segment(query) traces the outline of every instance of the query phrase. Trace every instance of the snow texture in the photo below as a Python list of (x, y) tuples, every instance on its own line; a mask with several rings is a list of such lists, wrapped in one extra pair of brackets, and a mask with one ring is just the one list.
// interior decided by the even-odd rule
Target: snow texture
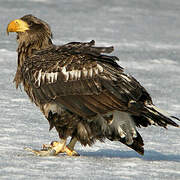
[(34, 180), (41, 179), (75, 179), (79, 180), (90, 179), (106, 179), (110, 180), (129, 179), (148, 180), (153, 179), (180, 179), (180, 129), (171, 127), (167, 130), (157, 127), (143, 128), (139, 129), (145, 141), (145, 155), (142, 157), (132, 150), (117, 142), (96, 143), (93, 147), (83, 147), (77, 143), (76, 150), (82, 155), (79, 157), (69, 157), (62, 155), (55, 157), (37, 157), (28, 152), (23, 149), (25, 147), (40, 148), (43, 143), (48, 143), (54, 140), (59, 140), (55, 130), (49, 131), (48, 123), (35, 105), (31, 104), (25, 93), (20, 90), (16, 91), (15, 87), (12, 81), (16, 70), (17, 56), (16, 52), (17, 44), (15, 40), (16, 36), (11, 33), (9, 37), (5, 35), (7, 25), (11, 20), (21, 17), (26, 14), (33, 14), (47, 21), (51, 26), (54, 36), (54, 44), (61, 44), (73, 41), (88, 41), (94, 39), (98, 45), (112, 45), (116, 48), (113, 54), (120, 58), (120, 65), (124, 67), (126, 71), (140, 81), (153, 97), (154, 104), (174, 115), (180, 117), (180, 4), (180, 0), (109, 0), (90, 0), (52, 0), (0, 0), (0, 17), (1, 21), (0, 36), (0, 109), (1, 113), (0, 122), (0, 180), (30, 179)]

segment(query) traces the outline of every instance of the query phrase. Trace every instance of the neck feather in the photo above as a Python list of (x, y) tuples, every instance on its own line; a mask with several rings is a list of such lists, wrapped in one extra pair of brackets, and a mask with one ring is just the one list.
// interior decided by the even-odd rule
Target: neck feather
[(26, 35), (28, 34), (20, 34), (17, 36), (17, 40), (19, 44), (17, 51), (18, 53), (18, 64), (16, 74), (14, 80), (17, 89), (20, 84), (21, 84), (23, 80), (21, 70), (21, 68), (25, 59), (32, 56), (34, 52), (40, 50), (45, 49), (51, 46), (52, 46), (52, 42), (50, 38), (49, 37), (45, 37), (41, 38), (31, 39), (32, 38)]

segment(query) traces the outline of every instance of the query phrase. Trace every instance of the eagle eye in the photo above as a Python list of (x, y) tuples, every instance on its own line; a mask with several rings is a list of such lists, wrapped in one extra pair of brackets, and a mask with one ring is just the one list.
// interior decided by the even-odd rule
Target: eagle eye
[(34, 23), (31, 21), (29, 21), (28, 24), (29, 26), (33, 26)]

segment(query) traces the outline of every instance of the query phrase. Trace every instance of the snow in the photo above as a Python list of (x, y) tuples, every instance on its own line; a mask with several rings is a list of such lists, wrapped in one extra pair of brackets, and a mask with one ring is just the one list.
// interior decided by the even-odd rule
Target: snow
[(13, 80), (16, 69), (17, 60), (15, 34), (6, 35), (6, 28), (8, 23), (12, 20), (27, 14), (31, 13), (47, 21), (51, 26), (54, 36), (54, 43), (59, 44), (65, 43), (71, 41), (88, 41), (92, 39), (96, 40), (97, 45), (108, 46), (114, 45), (115, 50), (112, 54), (118, 56), (120, 65), (124, 67), (127, 72), (135, 77), (146, 88), (153, 98), (155, 104), (173, 115), (180, 117), (180, 60), (180, 43), (179, 39), (180, 19), (180, 0), (160, 0), (155, 1), (143, 0), (128, 0), (124, 1), (116, 0), (106, 1), (68, 0), (52, 0), (0, 0), (0, 6), (1, 26), (0, 33), (1, 37), (0, 46), (0, 108), (1, 112), (0, 123), (0, 179), (4, 180), (19, 179), (85, 179), (136, 179), (140, 180), (169, 179), (173, 180), (180, 179), (180, 133), (179, 128), (170, 127), (166, 130), (158, 127), (142, 128), (139, 130), (144, 139), (145, 145), (145, 154), (143, 157), (118, 142), (114, 142), (106, 141), (106, 143), (97, 142), (93, 147), (83, 147), (77, 143), (76, 150), (82, 155), (79, 157), (69, 157), (62, 155), (55, 157), (37, 157), (24, 150), (24, 146), (39, 149), (43, 143), (48, 143), (54, 140), (58, 140), (56, 130), (48, 131), (49, 127), (48, 123), (35, 105), (31, 104), (23, 90), (16, 91)]

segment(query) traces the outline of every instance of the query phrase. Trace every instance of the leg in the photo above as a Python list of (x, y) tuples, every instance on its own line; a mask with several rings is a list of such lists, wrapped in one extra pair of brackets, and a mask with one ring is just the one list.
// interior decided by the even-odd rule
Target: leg
[(65, 147), (65, 153), (66, 151), (67, 155), (72, 156), (80, 156), (79, 153), (78, 153), (75, 151), (74, 150), (75, 145), (77, 141), (77, 138), (76, 137), (72, 137), (69, 144)]

